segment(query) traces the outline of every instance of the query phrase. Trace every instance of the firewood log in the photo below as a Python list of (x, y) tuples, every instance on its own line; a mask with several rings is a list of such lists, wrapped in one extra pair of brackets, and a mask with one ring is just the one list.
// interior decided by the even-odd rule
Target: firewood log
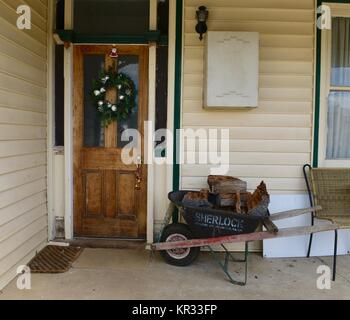
[(237, 192), (236, 195), (236, 212), (240, 214), (242, 213), (241, 206), (241, 201), (240, 192)]
[(208, 178), (208, 184), (211, 192), (214, 193), (236, 193), (237, 191), (242, 192), (246, 192), (247, 190), (247, 183), (237, 178), (232, 177), (228, 176), (224, 176), (210, 175)]
[(266, 189), (266, 185), (263, 180), (261, 183), (254, 192), (250, 198), (248, 202), (248, 206), (249, 210), (250, 210), (254, 208), (262, 201), (263, 197), (264, 196), (268, 196), (267, 187)]

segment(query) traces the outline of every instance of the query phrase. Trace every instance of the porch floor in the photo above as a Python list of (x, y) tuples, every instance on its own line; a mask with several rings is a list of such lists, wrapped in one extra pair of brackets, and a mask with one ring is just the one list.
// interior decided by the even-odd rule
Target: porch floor
[(350, 299), (350, 256), (338, 256), (338, 270), (336, 283), (332, 283), (332, 290), (319, 290), (316, 286), (317, 275), (316, 270), (319, 265), (327, 264), (331, 266), (332, 258), (290, 259), (263, 259), (259, 254), (249, 254), (249, 276), (247, 286), (243, 287), (231, 285), (208, 253), (201, 253), (200, 257), (196, 263), (186, 268), (178, 268), (165, 264), (158, 254), (152, 255), (149, 251), (141, 250), (99, 249), (85, 249), (70, 271), (64, 274), (33, 274), (32, 279), (32, 290), (19, 291), (16, 286), (16, 280), (12, 281), (0, 294), (0, 300), (7, 299), (181, 299), (318, 299)]

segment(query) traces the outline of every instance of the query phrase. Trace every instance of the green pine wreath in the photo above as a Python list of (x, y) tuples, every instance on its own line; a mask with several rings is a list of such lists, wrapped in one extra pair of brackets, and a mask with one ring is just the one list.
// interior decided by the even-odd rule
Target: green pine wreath
[[(127, 119), (130, 115), (135, 107), (136, 89), (133, 80), (125, 74), (117, 72), (111, 69), (100, 73), (99, 78), (94, 80), (91, 93), (93, 102), (97, 110), (102, 123), (106, 127), (114, 121), (119, 121)], [(112, 103), (106, 99), (106, 95), (107, 91), (113, 89), (117, 89), (117, 97), (116, 102)]]

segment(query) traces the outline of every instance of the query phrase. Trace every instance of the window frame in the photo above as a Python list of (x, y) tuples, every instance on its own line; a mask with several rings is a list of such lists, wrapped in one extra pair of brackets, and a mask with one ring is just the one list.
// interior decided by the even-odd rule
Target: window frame
[[(319, 150), (318, 155), (319, 161), (319, 165), (325, 167), (350, 167), (350, 159), (333, 159), (331, 160), (326, 158), (328, 125), (327, 123), (328, 113), (328, 98), (331, 91), (345, 91), (350, 92), (350, 87), (331, 86), (331, 69), (332, 47), (332, 30), (323, 29), (321, 32), (321, 76), (320, 80), (321, 84), (320, 91), (320, 107), (319, 130)], [(350, 3), (328, 3), (326, 2), (321, 5), (326, 5), (330, 7), (331, 11), (331, 17), (343, 17), (350, 18)]]

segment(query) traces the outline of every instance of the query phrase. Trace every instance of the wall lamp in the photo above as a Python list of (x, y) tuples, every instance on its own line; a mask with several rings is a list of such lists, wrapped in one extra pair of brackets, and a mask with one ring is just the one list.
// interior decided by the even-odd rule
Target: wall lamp
[(207, 31), (208, 30), (206, 22), (209, 16), (209, 13), (206, 7), (204, 6), (200, 6), (196, 12), (196, 16), (198, 23), (196, 26), (196, 32), (201, 35), (200, 36), (199, 39), (202, 40), (203, 38), (203, 33), (204, 35)]

